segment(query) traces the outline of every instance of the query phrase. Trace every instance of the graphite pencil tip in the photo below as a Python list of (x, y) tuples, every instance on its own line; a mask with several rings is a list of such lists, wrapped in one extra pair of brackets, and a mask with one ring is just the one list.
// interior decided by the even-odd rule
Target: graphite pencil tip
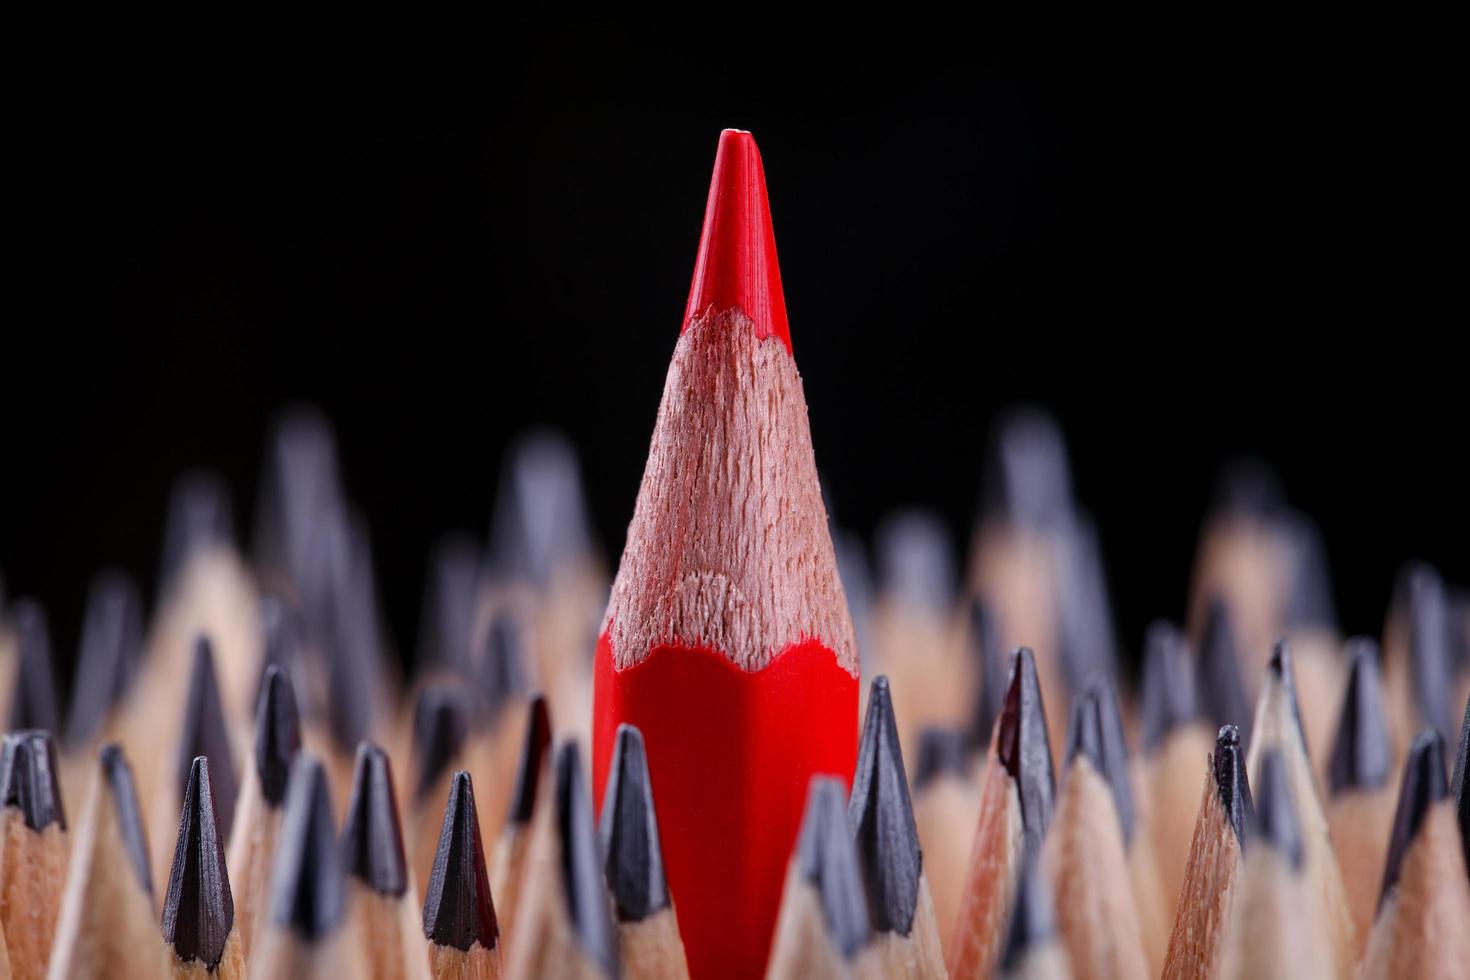
[(203, 755), (209, 759), (214, 803), (218, 811), (221, 826), (227, 835), (232, 824), (238, 786), (231, 750), (231, 744), (217, 683), (211, 643), (206, 636), (200, 635), (195, 642), (192, 667), (185, 705), (184, 720), (178, 747), (176, 778), (181, 793), (190, 779), (195, 758)]
[(1470, 766), (1470, 734), (1470, 698), (1467, 699), (1458, 746), (1451, 789), (1456, 801), (1456, 809), (1462, 837), (1462, 841), (1467, 867), (1470, 867), (1470, 790), (1467, 790), (1467, 766)]
[(61, 793), (60, 779), (55, 746), (49, 734), (41, 730), (28, 730), (6, 734), (0, 754), (0, 805), (20, 810), (26, 826), (38, 832), (54, 822), (63, 831), (67, 826)]
[(1216, 596), (1211, 602), (1207, 614), (1200, 651), (1199, 671), (1200, 693), (1204, 711), (1215, 725), (1234, 725), (1240, 728), (1243, 740), (1248, 742), (1253, 716), (1253, 709), (1246, 695), (1240, 668), (1240, 661), (1230, 609), (1223, 597)]
[(1352, 789), (1377, 789), (1388, 782), (1392, 765), (1390, 732), (1383, 705), (1376, 643), (1369, 638), (1359, 637), (1348, 641), (1347, 649), (1351, 667), (1329, 764), (1329, 786), (1333, 794)]
[(585, 955), (608, 975), (617, 975), (619, 960), (617, 937), (612, 924), (601, 868), (601, 854), (576, 742), (566, 742), (557, 749), (555, 759), (555, 820), (561, 847), (561, 882), (571, 926)]
[(525, 732), (518, 761), (516, 778), (508, 815), (509, 822), (522, 826), (529, 825), (534, 813), (551, 738), (551, 733), (546, 698), (537, 691), (530, 699)]
[(909, 607), (941, 613), (948, 611), (955, 588), (955, 570), (949, 535), (941, 519), (930, 511), (912, 507), (886, 516), (874, 534), (880, 587), (886, 595), (897, 598)]
[(1337, 621), (1335, 604), (1333, 600), (1327, 555), (1321, 536), (1315, 524), (1303, 514), (1292, 511), (1283, 516), (1281, 529), (1287, 544), (1291, 566), (1290, 587), (1285, 613), (1285, 623), (1289, 629), (1318, 629), (1335, 630)]
[(129, 576), (117, 569), (98, 573), (90, 585), (85, 609), (74, 685), (64, 740), (73, 747), (87, 742), (99, 732), (110, 711), (121, 699), (131, 681), (142, 652), (142, 607), (137, 586)]
[(115, 810), (116, 822), (124, 849), (143, 890), (151, 896), (152, 892), (151, 872), (145, 835), (132, 771), (120, 744), (110, 743), (100, 748), (99, 764)]
[(604, 796), (599, 830), (605, 862), (605, 874), (616, 914), (624, 922), (640, 921), (668, 907), (670, 902), (663, 862), (661, 845), (643, 737), (639, 729), (626, 723), (618, 726)]
[(1002, 972), (1009, 972), (1017, 968), (1027, 953), (1051, 939), (1055, 933), (1052, 899), (1038, 861), (1027, 859), (1017, 880), (1017, 889), (1000, 964)]
[(500, 475), (491, 538), (491, 551), (495, 575), (513, 582), (528, 582), (541, 589), (550, 586), (554, 575), (561, 568), (592, 553), (595, 548), (583, 492), (582, 477), (576, 451), (568, 438), (553, 430), (539, 429), (520, 435), (508, 453)]
[(1284, 638), (1276, 641), (1268, 665), (1268, 683), (1279, 684), (1284, 698), (1289, 706), (1293, 720), (1305, 754), (1310, 758), (1311, 755), (1301, 714), (1299, 698), (1296, 685), (1294, 663), (1289, 642)]
[(1444, 740), (1437, 730), (1431, 727), (1419, 732), (1411, 745), (1406, 761), (1389, 846), (1380, 898), (1380, 907), (1399, 880), (1405, 858), (1426, 816), (1433, 805), (1449, 796), (1444, 763)]
[(451, 533), (437, 542), (430, 556), (426, 578), (416, 668), (421, 672), (430, 667), (443, 667), (460, 674), (468, 674), (471, 657), (471, 640), (478, 599), (482, 561), (477, 543), (467, 533)]
[(52, 652), (47, 617), (40, 603), (30, 598), (15, 601), (11, 611), (11, 624), (17, 637), (18, 658), (8, 727), (13, 730), (40, 729), (50, 732), (57, 731), (58, 711), (51, 660)]
[(926, 727), (920, 731), (913, 786), (915, 793), (919, 792), (931, 781), (945, 775), (964, 775), (968, 770), (966, 733), (956, 728)]
[(1447, 597), (1443, 582), (1430, 566), (1420, 566), (1410, 573), (1408, 585), (1410, 664), (1416, 705), (1424, 722), (1432, 726), (1443, 735), (1451, 731), (1450, 704), (1447, 692), (1457, 689), (1451, 675), (1450, 628)]
[(353, 780), (342, 833), (342, 850), (347, 864), (346, 871), (379, 894), (401, 897), (407, 889), (407, 872), (401, 825), (397, 807), (390, 759), (385, 751), (377, 745), (362, 742), (357, 749)]
[(497, 948), (499, 933), (498, 924), (491, 894), (472, 784), (468, 773), (459, 770), (452, 778), (440, 835), (428, 884), (423, 912), (423, 927), (426, 938), (434, 944), (466, 951), (477, 942), (487, 950)]
[(1043, 702), (1033, 654), (1029, 648), (1021, 647), (1012, 655), (1008, 682), (996, 731), (995, 751), (997, 759), (1016, 782), (1021, 807), (1027, 855), (1038, 855), (1052, 814), (1055, 794), (1055, 778)]
[(982, 475), (982, 512), (990, 516), (1002, 516), (1023, 526), (1048, 527), (1070, 520), (1074, 511), (1066, 444), (1060, 427), (1051, 415), (1036, 407), (1024, 406), (1010, 411), (994, 428), (988, 447)]
[(525, 632), (519, 619), (508, 610), (502, 610), (492, 617), (486, 632), (484, 649), (479, 664), (480, 689), (485, 700), (489, 722), (494, 722), (512, 698), (524, 693), (528, 687), (526, 662), (527, 657)]
[(1211, 764), (1219, 802), (1239, 844), (1243, 847), (1248, 829), (1254, 819), (1253, 806), (1246, 765), (1238, 728), (1227, 724), (1219, 730), (1216, 742), (1216, 750), (1211, 760)]
[(1192, 655), (1182, 632), (1172, 624), (1164, 621), (1156, 621), (1147, 628), (1144, 647), (1142, 707), (1143, 744), (1146, 751), (1153, 751), (1174, 728), (1188, 725), (1198, 717), (1197, 686)]
[(988, 745), (996, 719), (1001, 713), (1006, 684), (1005, 661), (1001, 645), (999, 629), (995, 614), (984, 600), (977, 596), (971, 598), (968, 608), (968, 641), (970, 654), (980, 680), (979, 690), (972, 715), (973, 728), (971, 734), (972, 743), (979, 748)]
[(791, 343), (762, 160), (752, 134), (743, 130), (726, 129), (720, 135), (702, 231), (682, 329), (703, 316), (738, 309), (753, 322), (757, 340), (778, 337), (790, 352)]
[(292, 768), (277, 850), (271, 869), (269, 903), (271, 921), (311, 941), (333, 932), (342, 920), (346, 901), (342, 864), (326, 777), (320, 762), (303, 753)]
[(255, 694), (257, 705), (264, 692), (267, 674), (271, 667), (276, 667), (289, 671), (297, 667), (304, 637), (305, 629), (299, 610), (291, 603), (280, 596), (267, 594), (261, 597), (259, 604), (259, 617), (263, 640), (263, 653), (260, 676)]
[(264, 798), (271, 807), (279, 807), (284, 801), (291, 765), (301, 747), (301, 734), (298, 707), (294, 688), (286, 669), (271, 664), (266, 669), (262, 691), (257, 702), (255, 719), (254, 762)]
[(434, 788), (440, 777), (460, 754), (468, 737), (471, 709), (468, 697), (460, 687), (442, 683), (424, 687), (415, 706), (413, 722), (413, 753), (415, 773), (414, 794), (416, 800), (423, 801)]
[(234, 923), (234, 905), (225, 860), (223, 831), (218, 822), (211, 785), (209, 761), (201, 756), (193, 760), (185, 788), (179, 828), (163, 910), (162, 929), (165, 940), (181, 961), (199, 960), (211, 971), (219, 964)]
[(1134, 812), (1125, 739), (1115, 690), (1109, 681), (1099, 676), (1073, 700), (1070, 720), (1067, 757), (1069, 765), (1080, 755), (1087, 757), (1097, 771), (1110, 786), (1125, 844), (1131, 845), (1134, 825)]
[(1278, 749), (1266, 749), (1261, 758), (1259, 783), (1255, 791), (1255, 821), (1252, 833), (1252, 843), (1261, 842), (1274, 849), (1295, 869), (1301, 869), (1304, 859), (1304, 846), (1301, 826), (1285, 763)]
[(851, 837), (841, 781), (831, 777), (818, 776), (811, 779), (803, 819), (796, 846), (796, 855), (800, 874), (817, 891), (830, 939), (841, 954), (850, 960), (868, 942), (872, 933), (858, 857)]
[(880, 932), (910, 933), (917, 905), (922, 859), (887, 677), (880, 675), (872, 682), (848, 807), (848, 817), (864, 877), (871, 928)]
[(207, 471), (193, 471), (180, 476), (173, 485), (168, 503), (160, 581), (166, 589), (196, 550), (213, 546), (233, 544), (233, 511), (228, 487), (218, 475)]

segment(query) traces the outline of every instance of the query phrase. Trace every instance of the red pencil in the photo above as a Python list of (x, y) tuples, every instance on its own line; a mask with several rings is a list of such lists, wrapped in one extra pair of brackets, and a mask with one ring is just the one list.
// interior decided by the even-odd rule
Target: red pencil
[(810, 776), (826, 772), (849, 782), (855, 761), (858, 689), (856, 641), (838, 575), (815, 466), (801, 380), (793, 358), (760, 155), (751, 134), (730, 129), (721, 134), (685, 319), (667, 378), (646, 468), (595, 658), (594, 799), (601, 801), (617, 725), (627, 722), (643, 731), (661, 825), (668, 878), (694, 980), (762, 974)]

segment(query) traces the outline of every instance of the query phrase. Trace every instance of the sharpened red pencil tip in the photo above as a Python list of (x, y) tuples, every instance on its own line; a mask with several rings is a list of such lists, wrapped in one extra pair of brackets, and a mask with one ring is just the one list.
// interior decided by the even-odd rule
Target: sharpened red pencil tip
[(737, 307), (754, 322), (756, 337), (762, 340), (776, 335), (791, 352), (791, 343), (761, 156), (751, 133), (727, 128), (721, 133), (682, 331), (687, 330), (691, 322), (711, 311), (718, 313)]

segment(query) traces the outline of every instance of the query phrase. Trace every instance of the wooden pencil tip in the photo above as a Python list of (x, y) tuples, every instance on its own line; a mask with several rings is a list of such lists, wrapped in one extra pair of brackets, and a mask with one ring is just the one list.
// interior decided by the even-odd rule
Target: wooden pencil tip
[(143, 891), (152, 896), (151, 871), (146, 840), (132, 771), (121, 745), (110, 743), (103, 746), (98, 754), (104, 782), (110, 794), (121, 842)]
[(1253, 806), (1245, 759), (1237, 726), (1227, 725), (1220, 728), (1217, 736), (1216, 749), (1211, 761), (1219, 802), (1239, 844), (1244, 847), (1248, 828), (1254, 820)]
[(1001, 972), (1009, 972), (1016, 969), (1029, 951), (1049, 941), (1055, 933), (1054, 916), (1050, 891), (1038, 861), (1026, 858), (1017, 882), (1017, 888), (1000, 963)]
[(1301, 869), (1304, 859), (1304, 847), (1301, 826), (1285, 763), (1278, 749), (1267, 749), (1261, 757), (1259, 785), (1255, 788), (1255, 822), (1252, 834), (1252, 847), (1258, 841), (1274, 849), (1284, 857), (1293, 868)]
[(1462, 837), (1462, 842), (1467, 868), (1470, 868), (1470, 789), (1467, 789), (1467, 766), (1470, 762), (1467, 758), (1470, 753), (1470, 698), (1467, 699), (1458, 746), (1451, 791), (1456, 799), (1456, 809)]
[(318, 760), (302, 752), (292, 769), (278, 843), (271, 871), (269, 902), (270, 918), (276, 925), (293, 931), (310, 942), (333, 932), (344, 917), (346, 899), (342, 864), (325, 772)]
[(842, 784), (834, 777), (815, 776), (810, 782), (804, 815), (796, 845), (796, 857), (800, 875), (817, 891), (830, 939), (841, 954), (849, 960), (868, 943), (872, 933), (858, 859), (850, 833)]
[(1142, 726), (1144, 751), (1152, 751), (1176, 728), (1192, 723), (1198, 716), (1197, 687), (1192, 654), (1183, 633), (1174, 625), (1165, 621), (1156, 621), (1149, 626), (1146, 632), (1144, 647), (1142, 706)]
[(944, 775), (964, 775), (968, 770), (968, 748), (967, 733), (959, 729), (940, 727), (926, 727), (920, 731), (913, 786), (915, 793), (922, 791), (927, 784)]
[(378, 894), (400, 897), (406, 892), (408, 879), (402, 832), (390, 760), (386, 752), (377, 745), (363, 743), (358, 746), (351, 790), (342, 833), (342, 846), (347, 872)]
[(527, 651), (524, 628), (516, 615), (509, 610), (500, 610), (492, 617), (486, 632), (484, 652), (479, 661), (480, 688), (486, 705), (488, 722), (493, 723), (511, 699), (525, 693), (528, 687)]
[(1252, 707), (1246, 695), (1240, 667), (1240, 661), (1230, 609), (1223, 597), (1217, 596), (1210, 602), (1201, 644), (1199, 670), (1200, 693), (1204, 711), (1215, 725), (1233, 725), (1239, 728), (1243, 740), (1248, 744), (1253, 715)]
[(89, 587), (65, 737), (68, 746), (84, 746), (97, 735), (113, 707), (119, 703), (129, 687), (142, 654), (143, 614), (138, 587), (131, 577), (119, 570), (110, 570), (97, 574)]
[(424, 687), (416, 701), (413, 720), (414, 798), (421, 803), (434, 788), (440, 777), (460, 754), (469, 735), (471, 708), (469, 697), (461, 686), (447, 684), (434, 684)]
[(232, 747), (216, 679), (212, 647), (208, 637), (201, 634), (195, 641), (192, 667), (185, 704), (184, 718), (177, 750), (176, 780), (181, 792), (191, 777), (194, 760), (201, 756), (209, 758), (214, 800), (223, 832), (227, 835), (232, 824), (238, 786), (232, 755)]
[(971, 743), (977, 748), (983, 748), (989, 744), (996, 718), (1000, 715), (1006, 687), (1005, 657), (1002, 649), (997, 618), (988, 604), (977, 595), (970, 599), (968, 607), (968, 645), (971, 659), (976, 667), (980, 682), (972, 713)]
[(752, 134), (741, 130), (726, 129), (719, 140), (701, 237), (682, 329), (704, 316), (737, 309), (753, 321), (757, 340), (778, 337), (790, 352), (791, 344), (762, 160)]
[(586, 957), (610, 976), (617, 975), (620, 963), (617, 937), (609, 911), (606, 887), (602, 878), (600, 849), (576, 742), (566, 742), (557, 750), (555, 760), (555, 819), (561, 846), (561, 875), (571, 926)]
[(1069, 766), (1079, 756), (1085, 756), (1110, 786), (1125, 844), (1132, 845), (1134, 825), (1134, 812), (1126, 744), (1115, 690), (1110, 681), (1099, 676), (1074, 698), (1070, 715), (1067, 759)]
[(185, 789), (179, 828), (163, 910), (162, 931), (165, 940), (181, 961), (199, 960), (211, 971), (219, 964), (234, 923), (234, 905), (225, 861), (224, 837), (217, 819), (208, 760), (202, 756), (193, 760)]
[(1055, 777), (1042, 697), (1033, 654), (1029, 648), (1021, 647), (1012, 655), (1006, 692), (996, 730), (995, 754), (998, 760), (1016, 782), (1021, 806), (1027, 854), (1038, 855), (1051, 818), (1055, 794)]
[(229, 489), (220, 476), (212, 472), (200, 470), (183, 474), (173, 483), (167, 508), (160, 583), (165, 591), (196, 551), (213, 546), (232, 546), (234, 539), (233, 509)]
[(1353, 789), (1378, 789), (1388, 782), (1392, 766), (1390, 729), (1383, 705), (1378, 663), (1378, 645), (1369, 638), (1359, 637), (1348, 641), (1347, 652), (1351, 662), (1349, 679), (1345, 693), (1329, 764), (1329, 786), (1332, 794)]
[(9, 724), (9, 728), (16, 731), (33, 729), (56, 732), (59, 716), (52, 665), (52, 647), (45, 609), (35, 599), (17, 599), (10, 611), (10, 621), (16, 636), (18, 653)]
[(1449, 795), (1444, 763), (1444, 739), (1431, 727), (1420, 732), (1412, 743), (1406, 760), (1388, 852), (1380, 898), (1380, 908), (1399, 878), (1406, 855), (1431, 807)]
[(284, 801), (291, 766), (301, 747), (301, 730), (295, 690), (285, 669), (271, 664), (266, 670), (263, 687), (257, 703), (255, 718), (254, 761), (263, 797), (270, 806), (279, 807)]
[(55, 822), (63, 831), (67, 826), (62, 797), (55, 745), (49, 733), (41, 730), (25, 730), (5, 735), (0, 755), (0, 805), (19, 810), (27, 827), (38, 832)]
[(848, 806), (848, 819), (859, 857), (868, 904), (870, 924), (874, 931), (910, 934), (917, 905), (922, 859), (887, 676), (880, 675), (872, 682)]
[(507, 820), (523, 827), (531, 822), (540, 790), (541, 777), (551, 740), (551, 732), (546, 697), (537, 691), (530, 699), (525, 732), (518, 761), (516, 778)]
[(604, 869), (615, 912), (622, 922), (640, 921), (668, 907), (670, 903), (650, 776), (642, 733), (634, 726), (625, 723), (618, 726), (603, 799), (599, 832), (605, 861)]
[(1410, 575), (1408, 585), (1410, 668), (1415, 704), (1424, 722), (1446, 736), (1452, 730), (1448, 692), (1458, 690), (1452, 675), (1448, 602), (1443, 581), (1435, 570), (1426, 565), (1416, 568)]
[(491, 894), (472, 783), (468, 773), (459, 770), (452, 778), (439, 839), (428, 884), (423, 912), (424, 935), (431, 943), (466, 951), (477, 942), (488, 950), (498, 946), (499, 928)]

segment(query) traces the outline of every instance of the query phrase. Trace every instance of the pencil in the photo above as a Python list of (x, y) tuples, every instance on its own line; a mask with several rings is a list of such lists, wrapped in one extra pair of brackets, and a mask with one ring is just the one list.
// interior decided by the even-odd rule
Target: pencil
[(496, 843), (491, 868), (491, 893), (500, 897), (499, 908), (503, 945), (514, 941), (516, 919), (525, 885), (525, 870), (537, 814), (546, 808), (549, 793), (541, 788), (549, 785), (551, 731), (546, 698), (538, 693), (532, 696), (527, 714), (513, 793), (505, 822)]
[(1350, 671), (1328, 767), (1328, 825), (1355, 926), (1355, 957), (1362, 957), (1373, 921), (1395, 806), (1392, 782), (1394, 765), (1392, 735), (1383, 704), (1376, 643), (1367, 637), (1349, 640)]
[(1265, 751), (1276, 748), (1291, 786), (1294, 818), (1299, 823), (1304, 849), (1304, 869), (1311, 899), (1319, 909), (1328, 941), (1328, 976), (1349, 977), (1355, 968), (1358, 941), (1343, 879), (1330, 839), (1330, 831), (1318, 791), (1315, 774), (1305, 740), (1296, 693), (1290, 645), (1284, 639), (1275, 644), (1258, 701), (1248, 759), (1253, 787), (1259, 783), (1260, 759)]
[(601, 872), (602, 859), (576, 742), (564, 742), (554, 750), (552, 800), (537, 815), (525, 878), (507, 975), (515, 980), (549, 977), (577, 980), (618, 977), (621, 969), (618, 936), (611, 919), (607, 889)]
[(870, 943), (872, 938), (858, 857), (849, 833), (842, 783), (833, 777), (813, 777), (806, 810), (786, 877), (770, 961), (764, 976), (769, 980), (876, 978), (885, 975), (877, 953)]
[(473, 672), (472, 666), (475, 628), (481, 602), (481, 580), (483, 561), (478, 544), (467, 533), (450, 533), (436, 542), (430, 554), (425, 580), (415, 669), (419, 676), (469, 677)]
[(1247, 830), (1255, 819), (1244, 757), (1237, 727), (1226, 725), (1219, 730), (1214, 752), (1209, 758), (1169, 946), (1162, 974), (1164, 980), (1202, 980), (1219, 976), (1238, 883)]
[(1207, 608), (1200, 640), (1198, 670), (1200, 699), (1202, 711), (1210, 723), (1218, 727), (1229, 725), (1236, 726), (1240, 733), (1242, 744), (1251, 745), (1251, 728), (1254, 712), (1242, 675), (1242, 663), (1229, 604), (1218, 596)]
[[(528, 629), (521, 617), (509, 609), (497, 611), (488, 621), (475, 665), (478, 695), (482, 705), (473, 718), (470, 729), (472, 772), (480, 774), (477, 792), (483, 830), (490, 841), (499, 839), (513, 787), (508, 776), (518, 761), (532, 678), (537, 670)], [(585, 730), (590, 713), (590, 645), (579, 654), (584, 663), (578, 683), (587, 688), (577, 695), (584, 703), (577, 704), (578, 729)], [(574, 684), (569, 672), (562, 677), (567, 684)]]
[(427, 885), (422, 924), (427, 943), (430, 974), (435, 980), (496, 980), (502, 975), (498, 924), (490, 888), (471, 779), (465, 771), (454, 772), (444, 812), (442, 830)]
[(913, 781), (913, 808), (915, 825), (925, 859), (925, 874), (928, 879), (941, 946), (947, 963), (955, 947), (956, 931), (971, 850), (971, 839), (978, 821), (980, 805), (980, 785), (973, 776), (968, 749), (969, 732), (951, 728), (926, 728), (919, 733), (918, 754)]
[(162, 926), (163, 939), (169, 951), (170, 975), (177, 980), (239, 980), (245, 976), (245, 961), (239, 931), (235, 927), (235, 911), (225, 857), (224, 836), (217, 818), (209, 761), (202, 755), (193, 760), (184, 792), (175, 848), (163, 907)]
[(995, 613), (986, 601), (976, 595), (967, 602), (966, 631), (966, 646), (975, 680), (968, 730), (970, 744), (981, 752), (988, 747), (996, 719), (1000, 714), (1007, 683), (1007, 657), (1003, 648)]
[(1427, 728), (1414, 739), (1406, 760), (1376, 918), (1361, 972), (1362, 980), (1414, 977), (1423, 980), (1447, 980), (1464, 977), (1470, 965), (1470, 887), (1454, 810), (1445, 775), (1443, 738), (1436, 729)]
[(873, 953), (882, 975), (895, 978), (944, 978), (946, 974), (936, 921), (913, 813), (888, 678), (880, 675), (871, 684), (847, 815), (855, 840), (873, 937)]
[(997, 975), (1002, 980), (1068, 980), (1072, 974), (1066, 950), (1059, 942), (1055, 927), (1055, 917), (1049, 890), (1039, 862), (1028, 859), (1018, 880), (1017, 891)]
[(12, 627), (16, 635), (16, 655), (15, 672), (7, 714), (9, 729), (14, 730), (34, 729), (54, 732), (58, 730), (58, 712), (52, 668), (52, 649), (47, 615), (39, 602), (31, 599), (19, 599), (12, 605), (10, 617)]
[(363, 947), (363, 960), (370, 980), (428, 980), (428, 958), (422, 933), (421, 911), (406, 860), (390, 759), (380, 747), (365, 742), (358, 748), (353, 783), (342, 831), (342, 850), (346, 864), (349, 913)]
[(1038, 857), (1053, 814), (1055, 783), (1045, 712), (1032, 651), (1021, 647), (1011, 658), (1006, 693), (991, 742), (981, 790), (979, 814), (973, 834), (968, 868), (955, 932), (956, 944), (948, 953), (948, 973), (956, 980), (990, 976), (1001, 952), (1023, 856)]
[(132, 681), (142, 656), (143, 612), (137, 584), (127, 575), (115, 569), (98, 573), (89, 586), (84, 614), (74, 683), (64, 739), (68, 752), (91, 757), (97, 739), (110, 736), (116, 723), (114, 715)]
[(1467, 766), (1470, 766), (1470, 698), (1467, 699), (1459, 740), (1451, 787), (1451, 791), (1456, 801), (1456, 811), (1460, 830), (1465, 862), (1470, 868), (1470, 789), (1467, 789)]
[[(1305, 739), (1308, 745), (1326, 746), (1331, 743), (1337, 715), (1338, 699), (1346, 681), (1348, 667), (1338, 630), (1325, 548), (1315, 524), (1304, 515), (1289, 509), (1278, 518), (1277, 525), (1285, 556), (1287, 589), (1282, 617), (1282, 630), (1291, 643)], [(1326, 782), (1327, 753), (1320, 752), (1314, 759), (1319, 782)]]
[(1074, 699), (1069, 727), (1068, 767), (1059, 792), (1055, 813), (1042, 856), (1056, 902), (1058, 934), (1069, 955), (1075, 978), (1144, 978), (1149, 970), (1127, 856), (1127, 843), (1133, 832), (1133, 813), (1121, 724), (1111, 686), (1099, 680)]
[(1458, 702), (1449, 642), (1451, 628), (1448, 598), (1443, 580), (1433, 567), (1417, 561), (1401, 569), (1384, 631), (1385, 643), (1384, 682), (1399, 745), (1406, 744), (1419, 728), (1432, 725), (1446, 737), (1452, 730), (1451, 712)]
[(681, 980), (688, 977), (687, 962), (666, 881), (654, 798), (642, 736), (635, 727), (625, 724), (619, 727), (602, 807), (599, 833), (604, 859), (604, 871), (618, 930), (623, 972), (627, 977), (651, 980)]
[(792, 351), (760, 155), (749, 133), (727, 129), (720, 138), (690, 295), (660, 405), (648, 460), (596, 652), (593, 747), (594, 797), (602, 799), (617, 725), (633, 723), (644, 733), (659, 800), (667, 872), (692, 975), (700, 980), (759, 975), (766, 961), (786, 865), (801, 819), (808, 779), (815, 773), (850, 773), (855, 759), (858, 692), (858, 658), (818, 483), (802, 386)]
[(243, 956), (248, 958), (262, 924), (272, 861), (277, 847), (290, 768), (301, 748), (301, 730), (295, 689), (285, 669), (273, 664), (267, 666), (256, 708), (253, 750), (240, 793), (239, 811), (229, 838), (228, 866), (233, 869), (233, 895)]
[(47, 977), (57, 980), (160, 980), (166, 976), (166, 960), (154, 917), (150, 861), (131, 770), (120, 746), (110, 743), (101, 749), (92, 773), (85, 806), (77, 825)]
[(4, 931), (12, 973), (16, 980), (38, 980), (45, 976), (55, 935), (68, 848), (66, 819), (60, 794), (55, 746), (47, 732), (32, 730), (6, 734), (0, 759), (0, 879), (0, 925)]
[(286, 976), (296, 980), (327, 980), (368, 975), (354, 924), (345, 917), (346, 894), (341, 852), (334, 824), (327, 776), (320, 761), (303, 752), (293, 765), (288, 783), (284, 815), (272, 870), (266, 924), (251, 954), (250, 980), (275, 980)]
[(471, 764), (470, 735), (471, 697), (461, 684), (437, 683), (423, 688), (415, 705), (413, 717), (412, 788), (408, 806), (408, 832), (410, 865), (417, 880), (427, 881), (439, 843), (443, 819), (443, 801), (447, 798), (454, 771)]

